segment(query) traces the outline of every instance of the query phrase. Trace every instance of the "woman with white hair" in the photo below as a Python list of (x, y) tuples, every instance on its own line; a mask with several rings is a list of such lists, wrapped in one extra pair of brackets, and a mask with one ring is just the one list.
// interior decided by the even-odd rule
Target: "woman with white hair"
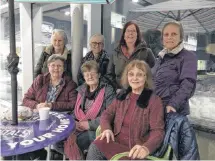
[(51, 45), (47, 46), (43, 51), (36, 66), (34, 73), (34, 77), (36, 78), (39, 74), (43, 74), (48, 72), (48, 70), (47, 61), (50, 56), (54, 54), (57, 54), (61, 56), (66, 60), (64, 66), (64, 70), (66, 75), (72, 76), (71, 69), (71, 50), (68, 50), (66, 46), (66, 45), (68, 42), (67, 36), (64, 30), (58, 29), (54, 29), (52, 33), (51, 40)]
[(103, 77), (106, 74), (107, 68), (109, 62), (109, 58), (105, 50), (104, 49), (104, 36), (101, 34), (95, 34), (91, 36), (89, 41), (90, 43), (90, 49), (91, 49), (82, 60), (80, 66), (79, 71), (77, 76), (78, 84), (78, 85), (82, 85), (85, 81), (83, 75), (81, 71), (81, 67), (86, 61), (95, 60), (99, 65), (99, 72)]

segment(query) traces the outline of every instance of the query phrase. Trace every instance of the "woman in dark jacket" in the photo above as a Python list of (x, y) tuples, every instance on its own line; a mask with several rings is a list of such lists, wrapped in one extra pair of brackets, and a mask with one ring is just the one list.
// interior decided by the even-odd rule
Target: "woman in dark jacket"
[(143, 159), (154, 152), (161, 144), (163, 140), (164, 136), (164, 115), (161, 100), (159, 97), (154, 95), (152, 89), (152, 78), (150, 69), (147, 64), (143, 61), (137, 60), (133, 60), (126, 66), (122, 76), (122, 86), (127, 90), (121, 90), (116, 99), (110, 105), (102, 114), (100, 122), (101, 130), (101, 134), (91, 145), (88, 152), (87, 160), (100, 160), (107, 159), (109, 160), (116, 154), (129, 151), (129, 158), (123, 158), (124, 160), (137, 159)]
[(99, 73), (103, 76), (105, 75), (107, 71), (107, 67), (109, 62), (109, 58), (105, 50), (104, 49), (104, 36), (100, 34), (95, 34), (90, 37), (90, 45), (91, 51), (87, 53), (85, 57), (82, 59), (79, 70), (77, 77), (78, 83), (79, 86), (83, 84), (85, 81), (83, 75), (81, 71), (81, 67), (86, 61), (95, 60), (99, 65)]
[(62, 56), (66, 60), (64, 66), (64, 70), (66, 75), (72, 76), (71, 67), (72, 69), (71, 62), (71, 50), (68, 50), (66, 46), (68, 42), (67, 36), (64, 30), (58, 29), (54, 29), (52, 33), (51, 40), (51, 45), (46, 47), (45, 48), (43, 52), (41, 54), (37, 64), (34, 71), (34, 78), (36, 78), (39, 74), (43, 74), (48, 72), (48, 68), (47, 61), (50, 56), (54, 54), (57, 54)]
[(84, 150), (87, 150), (92, 141), (95, 139), (95, 134), (96, 130), (99, 125), (100, 115), (112, 101), (115, 96), (115, 93), (113, 87), (106, 83), (104, 83), (108, 81), (104, 81), (102, 77), (100, 79), (99, 66), (96, 61), (92, 60), (84, 63), (81, 68), (85, 80), (85, 84), (78, 87), (77, 92), (78, 90), (78, 95), (76, 103), (74, 112), (74, 116), (76, 121), (76, 132), (69, 137), (65, 144), (65, 153), (67, 157), (71, 160), (84, 159), (83, 156)]
[(125, 24), (120, 41), (119, 46), (115, 49), (115, 53), (111, 55), (107, 71), (107, 76), (116, 86), (116, 88), (121, 89), (120, 82), (121, 75), (126, 65), (127, 64), (132, 60), (136, 59), (140, 60), (144, 60), (151, 68), (154, 66), (155, 62), (155, 58), (151, 50), (152, 49), (147, 48), (145, 42), (143, 42), (142, 43), (140, 30), (136, 23), (135, 23), (131, 21)]
[(159, 57), (153, 70), (155, 89), (156, 94), (161, 97), (164, 106), (167, 113), (171, 112), (177, 112), (184, 115), (189, 115), (189, 98), (191, 98), (194, 93), (196, 85), (197, 71), (197, 59), (195, 53), (192, 52), (185, 49), (183, 43), (183, 29), (182, 25), (178, 22), (170, 22), (165, 24), (162, 31), (162, 37), (164, 48), (158, 55)]

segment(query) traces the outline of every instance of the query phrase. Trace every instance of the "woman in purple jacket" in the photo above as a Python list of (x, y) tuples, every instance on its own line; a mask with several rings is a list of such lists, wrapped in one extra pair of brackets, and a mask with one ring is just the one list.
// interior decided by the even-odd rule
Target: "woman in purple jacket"
[(188, 115), (190, 113), (189, 108), (189, 104), (188, 100), (191, 98), (194, 93), (196, 85), (197, 71), (197, 59), (195, 53), (192, 52), (185, 49), (183, 43), (183, 36), (184, 32), (181, 23), (174, 21), (176, 22), (169, 22), (165, 24), (162, 30), (162, 37), (164, 48), (158, 55), (158, 59), (154, 68), (153, 73), (155, 89), (156, 94), (161, 97), (164, 106), (167, 113), (171, 112), (177, 112), (184, 115)]

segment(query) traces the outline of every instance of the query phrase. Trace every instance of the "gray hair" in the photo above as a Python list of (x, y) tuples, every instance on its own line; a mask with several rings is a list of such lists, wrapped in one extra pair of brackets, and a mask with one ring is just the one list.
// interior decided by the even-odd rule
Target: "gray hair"
[(105, 43), (105, 39), (103, 35), (99, 33), (92, 35), (89, 40), (90, 44), (92, 40), (94, 37), (100, 37), (102, 39), (103, 43)]
[(58, 34), (62, 36), (64, 40), (64, 42), (65, 46), (68, 42), (68, 39), (66, 34), (64, 30), (60, 29), (54, 29), (52, 32), (51, 40), (52, 38), (55, 34)]
[(179, 29), (180, 35), (180, 39), (181, 41), (179, 42), (182, 42), (184, 38), (184, 32), (182, 24), (178, 21), (172, 21), (167, 23), (166, 23), (163, 28), (162, 31), (162, 35), (163, 37), (163, 32), (165, 28), (169, 25), (174, 25), (178, 27)]
[(81, 67), (81, 71), (82, 73), (87, 72), (94, 69), (98, 74), (99, 72), (99, 67), (98, 63), (94, 60), (89, 60), (91, 61), (86, 61)]
[(65, 58), (57, 54), (54, 54), (52, 55), (48, 58), (47, 62), (48, 66), (49, 64), (56, 61), (57, 60), (59, 60), (63, 62), (64, 65), (65, 59)]

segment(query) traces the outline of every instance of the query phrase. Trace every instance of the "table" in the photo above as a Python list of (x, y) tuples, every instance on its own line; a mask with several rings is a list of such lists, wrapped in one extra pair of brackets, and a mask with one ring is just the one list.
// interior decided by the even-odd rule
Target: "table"
[(50, 116), (49, 119), (40, 121), (39, 118), (38, 114), (34, 114), (32, 118), (26, 121), (19, 121), (19, 122), (17, 126), (12, 126), (10, 121), (1, 121), (0, 124), (0, 132), (1, 138), (0, 142), (1, 146), (1, 156), (10, 156), (15, 155), (22, 154), (40, 149), (41, 149), (48, 146), (65, 139), (66, 138), (75, 130), (75, 122), (72, 117), (72, 116), (62, 113), (54, 112), (50, 112)]

